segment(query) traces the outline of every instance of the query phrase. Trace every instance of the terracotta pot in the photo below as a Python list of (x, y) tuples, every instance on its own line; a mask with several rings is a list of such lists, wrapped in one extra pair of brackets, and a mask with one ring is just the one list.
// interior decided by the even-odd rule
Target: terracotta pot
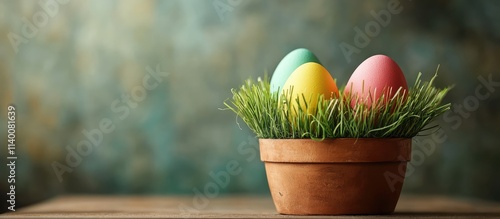
[(367, 138), (344, 138), (342, 139), (328, 139), (321, 141), (316, 141), (309, 139), (259, 139), (261, 159), (264, 163), (272, 197), (277, 210), (281, 214), (308, 215), (370, 214), (388, 214), (393, 212), (399, 198), (406, 170), (406, 165), (411, 156), (411, 138), (389, 138), (385, 139)]

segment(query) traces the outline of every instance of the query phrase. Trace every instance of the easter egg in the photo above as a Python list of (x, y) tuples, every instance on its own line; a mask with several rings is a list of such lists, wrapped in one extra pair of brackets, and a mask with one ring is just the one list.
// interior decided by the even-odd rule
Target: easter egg
[(376, 103), (383, 94), (385, 103), (395, 96), (398, 89), (402, 89), (399, 94), (407, 96), (408, 88), (406, 80), (402, 71), (396, 62), (389, 57), (384, 55), (374, 55), (362, 62), (355, 70), (351, 76), (346, 86), (345, 91), (346, 94), (350, 94), (352, 99), (351, 106), (353, 107), (357, 104), (362, 103), (371, 106), (374, 102)]
[(287, 54), (280, 62), (277, 66), (273, 74), (270, 82), (270, 86), (271, 92), (280, 92), (283, 88), (285, 83), (293, 72), (300, 66), (305, 63), (311, 62), (320, 63), (318, 59), (312, 52), (307, 49), (303, 48), (298, 48)]
[[(298, 103), (303, 110), (311, 114), (315, 113), (319, 96), (322, 95), (324, 99), (330, 99), (336, 97), (338, 97), (339, 93), (336, 83), (328, 71), (320, 64), (313, 62), (309, 62), (298, 67), (290, 76), (284, 85), (283, 90), (288, 99), (291, 99), (291, 106), (297, 110), (298, 110)], [(299, 103), (295, 100), (299, 97)]]

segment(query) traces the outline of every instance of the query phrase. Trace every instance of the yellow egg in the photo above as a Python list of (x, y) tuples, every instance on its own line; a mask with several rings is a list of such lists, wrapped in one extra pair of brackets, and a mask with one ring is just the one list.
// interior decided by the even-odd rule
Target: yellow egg
[[(329, 99), (338, 97), (339, 93), (338, 89), (334, 80), (328, 71), (320, 64), (311, 62), (300, 65), (293, 73), (292, 73), (285, 83), (283, 89), (283, 93), (287, 95), (287, 99), (291, 99), (291, 106), (296, 110), (298, 110), (296, 98), (299, 98), (299, 103), (301, 108), (311, 114), (315, 115), (319, 97), (322, 94), (324, 99)], [(296, 114), (293, 111), (292, 114)]]

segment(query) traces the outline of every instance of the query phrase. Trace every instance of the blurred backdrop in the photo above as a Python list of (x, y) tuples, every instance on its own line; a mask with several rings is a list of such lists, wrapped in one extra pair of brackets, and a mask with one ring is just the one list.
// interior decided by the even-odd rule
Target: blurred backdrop
[[(500, 113), (500, 71), (500, 1), (240, 1), (236, 0), (192, 1), (23, 1), (0, 1), (0, 123), (6, 124), (7, 105), (15, 103), (17, 111), (17, 136), (16, 195), (17, 207), (66, 193), (133, 194), (179, 194), (194, 195), (215, 179), (210, 176), (225, 170), (228, 163), (236, 162), (242, 172), (231, 176), (228, 185), (220, 188), (220, 195), (232, 193), (269, 194), (263, 163), (259, 161), (256, 138), (240, 120), (241, 130), (233, 113), (219, 110), (224, 107), (223, 101), (231, 97), (230, 89), (239, 87), (244, 79), (271, 74), (282, 57), (295, 48), (304, 47), (313, 51), (342, 87), (358, 65), (369, 56), (382, 53), (391, 57), (400, 65), (411, 85), (420, 71), (428, 81), (440, 65), (437, 86), (456, 85), (445, 100), (454, 104), (448, 115), (436, 120), (442, 125), (441, 134), (416, 137), (414, 149), (419, 151), (404, 185), (404, 193), (437, 194), (495, 200), (500, 200)], [(2, 142), (0, 191), (7, 194), (6, 125), (0, 128)], [(98, 142), (96, 147), (86, 147), (91, 141)]]

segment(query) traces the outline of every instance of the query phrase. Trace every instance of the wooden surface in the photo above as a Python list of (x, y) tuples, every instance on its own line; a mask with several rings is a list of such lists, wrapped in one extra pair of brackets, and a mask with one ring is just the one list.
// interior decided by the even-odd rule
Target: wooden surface
[[(218, 197), (209, 199), (207, 206), (199, 205), (197, 211), (193, 205), (193, 197), (133, 196), (63, 196), (21, 209), (15, 212), (0, 215), (0, 217), (17, 218), (34, 218), (38, 217), (51, 218), (290, 218), (291, 216), (277, 214), (270, 197), (256, 197), (240, 196)], [(461, 200), (442, 197), (428, 196), (402, 196), (399, 202), (395, 213), (391, 215), (355, 216), (339, 216), (334, 218), (382, 218), (386, 217), (409, 218), (500, 218), (500, 203), (480, 201)], [(293, 216), (298, 218), (327, 218), (330, 216)], [(194, 209), (181, 211), (179, 205)]]

